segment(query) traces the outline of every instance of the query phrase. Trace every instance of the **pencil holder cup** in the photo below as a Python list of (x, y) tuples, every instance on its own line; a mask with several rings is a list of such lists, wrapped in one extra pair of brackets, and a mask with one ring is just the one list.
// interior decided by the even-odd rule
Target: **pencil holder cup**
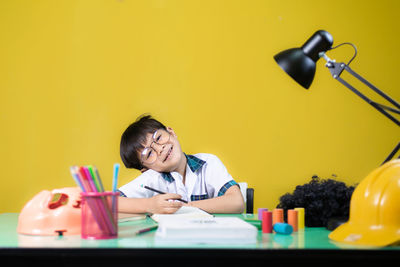
[(118, 212), (117, 214), (118, 206), (118, 193), (114, 192), (81, 192), (82, 200), (82, 206), (81, 213), (82, 211), (81, 222), (81, 237), (85, 239), (110, 239), (118, 237)]

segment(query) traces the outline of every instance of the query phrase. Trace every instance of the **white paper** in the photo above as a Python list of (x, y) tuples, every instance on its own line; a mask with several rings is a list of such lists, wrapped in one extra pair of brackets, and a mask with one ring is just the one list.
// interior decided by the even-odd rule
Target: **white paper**
[(158, 229), (156, 233), (156, 239), (163, 241), (174, 241), (194, 243), (255, 243), (257, 239), (258, 229), (254, 226), (236, 217), (225, 217), (181, 218), (171, 218), (167, 219), (162, 219), (159, 223)]

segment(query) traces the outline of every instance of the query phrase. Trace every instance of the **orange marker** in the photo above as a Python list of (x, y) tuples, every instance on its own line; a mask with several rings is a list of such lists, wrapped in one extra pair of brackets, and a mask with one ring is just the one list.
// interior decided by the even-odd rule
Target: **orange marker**
[(291, 209), (287, 211), (288, 220), (288, 224), (289, 224), (293, 227), (293, 231), (296, 232), (298, 229), (298, 214), (297, 210), (296, 210)]
[(276, 223), (282, 223), (284, 222), (283, 209), (274, 209), (272, 215), (272, 225), (274, 225)]

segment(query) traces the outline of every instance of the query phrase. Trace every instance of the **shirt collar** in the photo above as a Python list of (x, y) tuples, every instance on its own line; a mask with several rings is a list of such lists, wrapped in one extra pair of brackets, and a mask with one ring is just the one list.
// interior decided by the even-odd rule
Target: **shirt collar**
[(187, 159), (187, 163), (190, 169), (194, 172), (198, 171), (206, 162), (192, 155), (186, 155), (185, 153), (185, 155)]
[[(187, 164), (193, 173), (199, 170), (206, 162), (192, 155), (186, 155), (185, 153), (185, 155), (187, 159)], [(174, 180), (174, 179), (170, 172), (164, 172), (160, 174), (165, 180), (169, 182), (173, 182)]]
[(169, 182), (173, 182), (174, 180), (174, 179), (170, 172), (164, 172), (162, 173), (161, 174), (161, 175), (165, 180)]

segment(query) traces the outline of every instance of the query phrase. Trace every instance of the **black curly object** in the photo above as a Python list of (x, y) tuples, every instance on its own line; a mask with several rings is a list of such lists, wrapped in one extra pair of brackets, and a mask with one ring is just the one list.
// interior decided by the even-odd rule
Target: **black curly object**
[[(285, 221), (287, 221), (287, 210), (296, 208), (297, 207), (303, 207), (305, 210), (305, 226), (310, 227), (327, 227), (329, 220), (333, 218), (341, 218), (348, 221), (351, 196), (356, 186), (348, 186), (344, 183), (330, 178), (328, 179), (322, 179), (316, 175), (314, 175), (309, 183), (297, 186), (292, 194), (288, 193), (285, 194), (280, 197), (280, 203), (276, 206), (279, 208), (284, 209)], [(337, 177), (334, 174), (333, 177)]]

